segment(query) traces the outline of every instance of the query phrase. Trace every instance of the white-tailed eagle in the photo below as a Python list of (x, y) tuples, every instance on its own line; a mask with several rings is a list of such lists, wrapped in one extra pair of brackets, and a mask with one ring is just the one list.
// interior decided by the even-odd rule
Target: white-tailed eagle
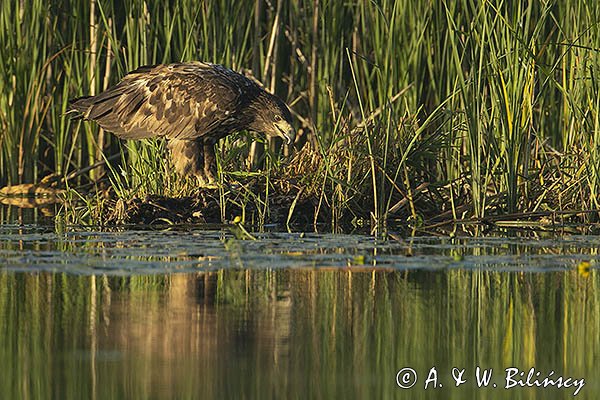
[(215, 184), (216, 164), (214, 146), (218, 140), (234, 132), (245, 130), (260, 132), (272, 137), (281, 137), (289, 144), (293, 142), (295, 135), (290, 111), (284, 102), (274, 95), (267, 92), (252, 80), (220, 65), (201, 62), (193, 62), (141, 67), (126, 75), (118, 84), (95, 96), (81, 97), (70, 101), (70, 110), (83, 119), (96, 121), (101, 127), (125, 139), (138, 139), (156, 137), (167, 138), (174, 166), (180, 175), (196, 175), (201, 186), (211, 186)]

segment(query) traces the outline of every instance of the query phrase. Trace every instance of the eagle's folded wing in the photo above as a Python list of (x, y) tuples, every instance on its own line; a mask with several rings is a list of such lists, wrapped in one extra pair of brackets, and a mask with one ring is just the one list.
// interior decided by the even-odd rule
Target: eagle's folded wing
[(240, 87), (237, 81), (212, 64), (202, 63), (144, 67), (127, 74), (119, 84), (96, 96), (76, 99), (71, 102), (71, 108), (81, 113), (83, 118), (96, 121), (101, 127), (125, 139), (137, 139), (160, 136), (172, 139), (193, 139), (205, 136), (218, 131), (223, 124), (228, 124), (242, 101), (245, 87)]

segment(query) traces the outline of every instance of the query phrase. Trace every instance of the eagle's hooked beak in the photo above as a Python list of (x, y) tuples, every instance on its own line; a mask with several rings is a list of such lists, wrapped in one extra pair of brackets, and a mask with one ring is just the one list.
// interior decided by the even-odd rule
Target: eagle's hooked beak
[(294, 128), (287, 121), (283, 120), (274, 124), (277, 132), (277, 135), (283, 139), (286, 143), (288, 145), (292, 144), (294, 141), (296, 133)]

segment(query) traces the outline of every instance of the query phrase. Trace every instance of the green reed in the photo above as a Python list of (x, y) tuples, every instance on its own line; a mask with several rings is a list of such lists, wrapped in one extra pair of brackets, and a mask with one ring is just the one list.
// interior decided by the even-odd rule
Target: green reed
[[(300, 133), (292, 159), (297, 167), (267, 161), (279, 144), (268, 141), (253, 147), (251, 138), (241, 135), (225, 139), (221, 146), (221, 171), (240, 171), (238, 177), (250, 176), (250, 169), (269, 169), (265, 181), (273, 174), (296, 179), (332, 210), (332, 223), (345, 214), (382, 223), (390, 218), (413, 219), (450, 211), (454, 218), (501, 213), (564, 209), (597, 209), (600, 203), (598, 65), (600, 5), (591, 0), (549, 1), (513, 6), (505, 1), (379, 1), (345, 2), (319, 0), (271, 1), (137, 1), (91, 0), (87, 2), (2, 2), (0, 13), (0, 185), (38, 182), (50, 173), (63, 176), (122, 151), (120, 163), (79, 176), (73, 187), (90, 187), (107, 173), (118, 196), (127, 197), (150, 193), (174, 195), (193, 191), (192, 181), (182, 183), (171, 171), (163, 144), (156, 142), (131, 142), (125, 146), (93, 124), (74, 123), (64, 116), (69, 97), (98, 93), (121, 78), (128, 71), (145, 64), (193, 60), (211, 61), (249, 72), (292, 105)], [(261, 204), (268, 204), (269, 192), (258, 194)]]

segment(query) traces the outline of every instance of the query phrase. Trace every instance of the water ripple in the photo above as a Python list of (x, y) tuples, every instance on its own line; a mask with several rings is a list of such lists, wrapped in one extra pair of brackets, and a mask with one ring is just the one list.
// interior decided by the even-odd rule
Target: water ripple
[(0, 225), (0, 268), (6, 271), (49, 271), (76, 274), (101, 274), (120, 275), (183, 272), (229, 268), (275, 269), (280, 268), (348, 268), (352, 270), (380, 268), (393, 270), (438, 269), (492, 270), (503, 271), (554, 271), (574, 268), (584, 260), (596, 265), (600, 238), (593, 236), (575, 236), (548, 238), (488, 237), (479, 238), (419, 237), (384, 240), (365, 235), (267, 232), (254, 234), (257, 240), (240, 240), (227, 230), (204, 230), (200, 228), (162, 231), (142, 230), (129, 230), (99, 231), (82, 229), (59, 232), (50, 227), (31, 225), (24, 226)]

